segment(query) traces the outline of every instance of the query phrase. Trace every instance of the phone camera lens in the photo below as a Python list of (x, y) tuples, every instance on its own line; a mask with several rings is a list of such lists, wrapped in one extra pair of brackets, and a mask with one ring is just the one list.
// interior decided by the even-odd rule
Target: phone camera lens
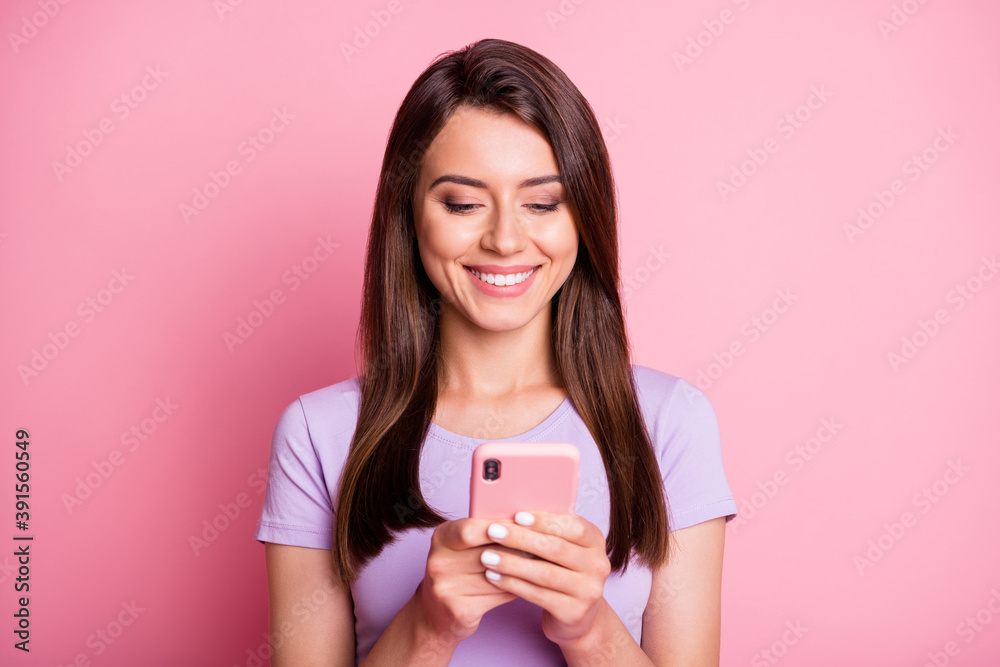
[(491, 481), (498, 479), (499, 475), (499, 461), (496, 459), (489, 459), (484, 462), (484, 479)]

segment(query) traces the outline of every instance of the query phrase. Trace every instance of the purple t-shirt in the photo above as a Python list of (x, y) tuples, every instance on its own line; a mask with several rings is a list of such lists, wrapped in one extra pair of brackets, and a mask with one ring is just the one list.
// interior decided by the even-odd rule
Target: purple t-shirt
[[(348, 453), (357, 419), (360, 393), (357, 377), (303, 395), (286, 408), (279, 419), (273, 435), (266, 495), (254, 538), (258, 541), (325, 549), (333, 548), (334, 507), (340, 474)], [(737, 508), (724, 471), (716, 414), (704, 393), (683, 379), (643, 366), (632, 366), (640, 404), (655, 449), (666, 493), (670, 531), (725, 515), (727, 522), (736, 516)], [(433, 527), (406, 530), (363, 567), (351, 588), (355, 612), (356, 663), (360, 663), (423, 578)], [(546, 639), (541, 627), (542, 608), (518, 598), (486, 612), (475, 634), (459, 643), (450, 665), (566, 665), (558, 645)], [(472, 450), (484, 440), (452, 433), (431, 422), (420, 456), (420, 486), (426, 502), (449, 520), (468, 516)], [(598, 447), (569, 397), (551, 414), (528, 432), (497, 441), (570, 442), (581, 450), (580, 481), (575, 511), (608, 534), (609, 500), (606, 474)], [(614, 571), (606, 581), (604, 595), (638, 644), (641, 640), (642, 616), (651, 590), (651, 571), (633, 558), (624, 576)]]

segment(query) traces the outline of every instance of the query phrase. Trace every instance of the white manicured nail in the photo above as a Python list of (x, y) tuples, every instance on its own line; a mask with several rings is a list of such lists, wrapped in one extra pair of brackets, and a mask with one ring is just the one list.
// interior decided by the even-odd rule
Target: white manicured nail
[(508, 535), (508, 531), (506, 527), (500, 524), (493, 523), (489, 525), (487, 533), (491, 538), (498, 539), (505, 539)]
[(485, 574), (487, 578), (493, 581), (501, 581), (502, 575), (492, 570), (486, 570)]
[(481, 561), (483, 565), (488, 566), (495, 566), (499, 564), (501, 560), (499, 554), (491, 551), (484, 551), (481, 555)]
[(514, 518), (515, 522), (521, 525), (526, 526), (530, 526), (535, 523), (535, 519), (534, 515), (529, 512), (522, 511), (516, 513)]

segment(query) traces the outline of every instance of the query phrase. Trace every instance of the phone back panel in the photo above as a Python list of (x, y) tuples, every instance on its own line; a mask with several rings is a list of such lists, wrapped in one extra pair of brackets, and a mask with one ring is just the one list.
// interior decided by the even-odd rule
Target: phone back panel
[[(470, 517), (498, 519), (512, 519), (517, 511), (540, 511), (558, 513), (574, 513), (579, 477), (580, 454), (577, 447), (569, 443), (547, 443), (487, 442), (477, 447), (473, 454), (470, 487)], [(499, 478), (492, 480), (484, 479), (484, 463), (490, 459), (499, 460)]]

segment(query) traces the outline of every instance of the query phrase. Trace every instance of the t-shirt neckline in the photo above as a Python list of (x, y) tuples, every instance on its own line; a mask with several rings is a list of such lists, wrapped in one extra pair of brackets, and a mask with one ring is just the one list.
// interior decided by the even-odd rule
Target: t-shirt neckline
[(438, 438), (447, 441), (466, 443), (495, 442), (514, 441), (518, 442), (531, 440), (540, 436), (550, 428), (571, 407), (571, 398), (567, 395), (557, 408), (541, 422), (524, 433), (503, 438), (478, 438), (454, 433), (438, 425), (432, 421), (429, 425), (428, 435), (433, 435)]

